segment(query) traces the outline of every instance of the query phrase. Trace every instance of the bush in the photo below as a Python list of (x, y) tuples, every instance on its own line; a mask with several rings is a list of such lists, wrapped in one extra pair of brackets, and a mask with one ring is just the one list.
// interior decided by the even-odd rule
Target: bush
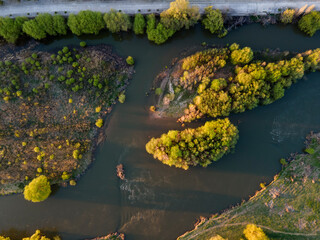
[(51, 189), (50, 184), (46, 176), (42, 175), (32, 180), (24, 189), (24, 198), (29, 201), (36, 202), (40, 202), (46, 200), (49, 196), (51, 192)]
[(144, 29), (146, 25), (145, 19), (143, 15), (139, 13), (137, 14), (136, 14), (134, 19), (133, 30), (136, 35), (141, 34), (145, 33), (144, 32)]
[(254, 224), (248, 224), (244, 230), (243, 233), (245, 236), (247, 240), (269, 240), (269, 239), (260, 227), (258, 227)]
[(81, 47), (85, 47), (86, 46), (86, 42), (82, 41), (81, 40), (80, 45)]
[(132, 56), (128, 56), (126, 60), (127, 64), (132, 65), (134, 65), (134, 60)]
[(225, 154), (231, 151), (234, 147), (238, 138), (238, 131), (236, 127), (227, 119), (219, 119), (215, 121), (209, 121), (199, 128), (193, 129), (189, 128), (182, 131), (171, 130), (166, 134), (162, 134), (160, 138), (152, 138), (146, 145), (146, 151), (165, 164), (187, 170), (191, 166), (199, 165), (205, 167), (213, 161), (217, 161), (219, 159)]
[(109, 13), (105, 13), (103, 18), (106, 24), (107, 28), (110, 32), (115, 33), (122, 31), (127, 31), (131, 29), (132, 25), (130, 18), (127, 14), (119, 12), (117, 12), (113, 9), (110, 9), (112, 10)]
[(320, 29), (320, 13), (315, 11), (305, 15), (299, 20), (298, 25), (299, 29), (305, 33), (310, 36), (312, 36), (314, 35), (316, 31)]
[(292, 22), (295, 14), (295, 10), (293, 9), (287, 9), (283, 12), (282, 13), (280, 17), (280, 21), (285, 24), (293, 23)]
[(100, 30), (104, 28), (105, 26), (102, 15), (100, 12), (95, 12), (87, 10), (88, 11), (80, 11), (77, 15), (73, 14), (70, 14), (68, 18), (67, 24), (72, 32), (73, 33), (79, 36), (79, 35), (86, 34), (98, 34)]
[(121, 93), (118, 98), (118, 99), (120, 103), (124, 103), (126, 98), (125, 94), (123, 93)]
[(231, 61), (234, 65), (239, 64), (246, 64), (250, 62), (253, 58), (253, 53), (251, 49), (252, 48), (246, 47), (242, 48), (244, 49), (239, 49), (232, 51), (231, 56)]
[(103, 126), (103, 119), (99, 118), (96, 122), (95, 125), (100, 128)]
[(14, 19), (7, 17), (5, 18), (1, 17), (0, 20), (0, 34), (7, 42), (11, 43), (15, 43), (19, 37), (22, 33), (22, 26), (24, 22), (28, 20), (27, 18), (23, 17), (18, 17)]
[(223, 22), (224, 24), (224, 20), (220, 11), (220, 10), (217, 9), (217, 10), (212, 9), (212, 6), (210, 6), (205, 8), (205, 16), (203, 20), (202, 21), (203, 26), (204, 24), (205, 29), (207, 29), (213, 34), (219, 34), (220, 36), (225, 35), (226, 35), (227, 31), (224, 27)]

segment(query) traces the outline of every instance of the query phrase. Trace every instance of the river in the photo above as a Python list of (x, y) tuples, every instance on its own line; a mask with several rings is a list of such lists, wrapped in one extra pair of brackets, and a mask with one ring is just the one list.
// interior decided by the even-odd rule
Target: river
[[(125, 234), (127, 240), (169, 240), (174, 239), (186, 231), (192, 229), (197, 218), (219, 212), (246, 199), (258, 189), (261, 182), (269, 183), (281, 169), (279, 158), (287, 157), (293, 152), (301, 152), (305, 136), (312, 130), (320, 132), (320, 73), (312, 73), (286, 91), (285, 97), (268, 106), (259, 107), (253, 110), (230, 116), (231, 121), (239, 127), (240, 137), (234, 153), (229, 154), (206, 168), (195, 167), (186, 171), (166, 166), (146, 153), (144, 146), (151, 136), (157, 137), (170, 129), (182, 129), (175, 119), (151, 119), (147, 110), (152, 102), (151, 97), (146, 96), (156, 75), (175, 57), (179, 56), (180, 52), (203, 42), (222, 45), (235, 42), (254, 49), (275, 48), (297, 52), (320, 47), (320, 32), (311, 38), (304, 36), (293, 27), (270, 26), (265, 28), (255, 24), (242, 27), (229, 33), (224, 39), (219, 39), (202, 30), (199, 25), (192, 30), (180, 32), (164, 45), (157, 46), (149, 42), (146, 37), (138, 37), (131, 34), (124, 34), (120, 40), (105, 32), (97, 36), (69, 37), (54, 40), (45, 44), (41, 44), (40, 48), (49, 50), (68, 45), (77, 45), (84, 40), (90, 45), (103, 43), (112, 45), (115, 52), (124, 57), (129, 55), (134, 56), (136, 73), (127, 89), (125, 103), (116, 105), (109, 116), (105, 142), (100, 145), (95, 155), (95, 161), (74, 188), (70, 187), (57, 189), (48, 200), (37, 204), (25, 201), (22, 194), (0, 197), (0, 233), (13, 237), (24, 236), (39, 229), (49, 233), (57, 233), (65, 240), (87, 239), (117, 231)], [(116, 166), (120, 163), (124, 164), (127, 181), (122, 181), (116, 177)]]

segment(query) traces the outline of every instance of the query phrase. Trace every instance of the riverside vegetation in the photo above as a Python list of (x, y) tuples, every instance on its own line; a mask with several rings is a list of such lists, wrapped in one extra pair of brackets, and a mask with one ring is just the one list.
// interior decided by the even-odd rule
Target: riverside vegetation
[(112, 53), (111, 48), (105, 45), (101, 45), (96, 47), (72, 48), (65, 47), (55, 53), (43, 52), (27, 49), (11, 53), (3, 51), (0, 62), (0, 117), (0, 193), (5, 194), (21, 192), (27, 184), (24, 194), (26, 199), (36, 202), (44, 200), (50, 193), (50, 189), (42, 187), (50, 184), (68, 182), (72, 185), (76, 185), (75, 181), (86, 168), (92, 160), (92, 153), (98, 141), (98, 129), (104, 125), (104, 120), (111, 107), (123, 92), (133, 71), (133, 67), (128, 65), (125, 60)]
[(182, 131), (176, 131), (172, 130), (158, 138), (152, 138), (146, 145), (146, 149), (148, 153), (153, 154), (154, 158), (157, 158), (165, 164), (188, 170), (189, 165), (194, 166), (198, 165), (205, 167), (213, 161), (216, 161), (235, 147), (238, 137), (238, 130), (234, 125), (230, 123), (229, 119), (220, 119), (215, 121), (209, 121), (199, 128), (193, 129), (189, 128)]
[[(130, 16), (120, 11), (116, 11), (112, 9), (107, 13), (88, 11), (81, 11), (77, 14), (70, 14), (66, 19), (59, 14), (51, 15), (47, 13), (40, 14), (33, 19), (29, 19), (25, 17), (18, 17), (14, 19), (7, 17), (0, 17), (0, 36), (10, 43), (15, 43), (21, 35), (25, 34), (35, 39), (40, 40), (49, 36), (66, 35), (68, 29), (74, 34), (78, 35), (87, 34), (98, 34), (101, 30), (106, 29), (113, 33), (126, 32), (132, 29), (134, 33), (139, 35), (146, 33), (149, 40), (158, 44), (164, 43), (178, 31), (191, 28), (201, 20), (203, 27), (219, 37), (223, 37), (230, 30), (243, 22), (231, 17), (223, 16), (219, 9), (215, 9), (211, 6), (206, 7), (202, 17), (197, 6), (190, 6), (189, 0), (177, 0), (170, 3), (170, 7), (159, 15), (149, 14), (144, 16), (138, 13), (134, 16)], [(310, 36), (320, 29), (320, 13), (315, 11), (303, 14), (291, 9), (287, 9), (280, 14), (273, 18), (272, 23), (280, 22), (284, 24), (297, 24), (300, 30)], [(261, 22), (264, 24), (270, 20), (255, 16), (248, 22)], [(227, 22), (229, 27), (225, 28), (225, 22)]]
[[(207, 220), (203, 219), (194, 230), (186, 233), (178, 238), (180, 240), (196, 239), (200, 240), (217, 239), (221, 240), (225, 239), (236, 240), (243, 239), (244, 235), (249, 240), (260, 239), (269, 240), (291, 239), (289, 240), (319, 239), (320, 230), (320, 204), (319, 200), (320, 182), (320, 133), (307, 136), (305, 154), (294, 155), (287, 161), (283, 159), (281, 161), (284, 166), (283, 170), (276, 176), (271, 184), (255, 194), (250, 200), (219, 215), (215, 215)], [(249, 238), (248, 231), (244, 232), (248, 224), (255, 224), (256, 225), (251, 233), (256, 232), (255, 237)], [(257, 230), (257, 226), (265, 232), (264, 237), (261, 231)], [(258, 239), (257, 231), (261, 235)]]
[[(60, 240), (62, 239), (58, 236), (48, 237), (43, 234), (42, 234), (40, 230), (36, 230), (34, 234), (32, 236), (24, 238), (21, 239), (24, 240)], [(124, 236), (123, 234), (113, 233), (103, 237), (99, 237), (91, 240), (124, 240)], [(0, 236), (0, 240), (11, 240), (11, 238), (10, 237)]]
[(291, 54), (288, 52), (258, 52), (254, 53), (249, 47), (240, 48), (238, 44), (233, 44), (229, 47), (211, 48), (193, 54), (178, 61), (158, 75), (157, 80), (158, 86), (155, 93), (159, 95), (159, 99), (156, 114), (165, 115), (180, 115), (179, 122), (189, 122), (205, 116), (214, 117), (225, 117), (232, 113), (237, 113), (252, 109), (260, 105), (264, 105), (269, 104), (284, 96), (285, 90), (298, 80), (302, 78), (306, 72), (311, 72), (319, 69), (320, 57), (320, 49), (311, 50), (298, 54)]

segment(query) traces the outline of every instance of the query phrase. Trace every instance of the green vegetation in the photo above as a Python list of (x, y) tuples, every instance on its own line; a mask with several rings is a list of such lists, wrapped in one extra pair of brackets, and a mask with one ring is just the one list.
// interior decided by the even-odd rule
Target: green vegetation
[(135, 15), (134, 20), (133, 26), (133, 30), (136, 35), (143, 34), (144, 34), (144, 31), (146, 24), (144, 16), (141, 14), (139, 13)]
[(227, 34), (227, 30), (224, 27), (224, 20), (220, 11), (220, 10), (217, 9), (217, 10), (212, 9), (212, 6), (210, 6), (205, 8), (205, 12), (204, 17), (202, 21), (203, 26), (204, 24), (205, 29), (207, 29), (213, 34), (218, 34), (219, 37), (222, 37), (226, 35)]
[(296, 155), (282, 172), (274, 177), (274, 181), (268, 186), (255, 194), (250, 200), (219, 215), (217, 214), (211, 218), (202, 222), (193, 230), (178, 238), (180, 240), (187, 240), (191, 239), (206, 240), (219, 235), (226, 239), (231, 239), (238, 240), (246, 236), (249, 240), (253, 239), (292, 240), (302, 240), (319, 239), (320, 219), (320, 206), (319, 202), (320, 180), (320, 166), (319, 162), (320, 154), (320, 134), (313, 134), (307, 137), (307, 148), (311, 148), (315, 150), (314, 154), (302, 154)]
[(81, 11), (77, 14), (70, 14), (68, 18), (68, 22), (67, 23), (71, 31), (78, 36), (84, 34), (98, 34), (100, 30), (104, 28), (105, 27), (105, 23), (103, 19), (102, 14), (99, 12), (95, 12), (87, 10), (88, 11)]
[(320, 13), (315, 11), (312, 12), (305, 15), (300, 19), (298, 23), (299, 29), (305, 33), (310, 36), (313, 36), (316, 32), (316, 31), (320, 29)]
[(112, 53), (111, 48), (104, 45), (100, 45), (96, 47), (76, 48), (70, 50), (67, 46), (55, 53), (37, 52), (27, 49), (7, 54), (3, 54), (0, 59), (0, 104), (2, 111), (0, 115), (0, 194), (5, 194), (22, 191), (25, 185), (38, 176), (43, 175), (47, 177), (52, 184), (74, 180), (78, 178), (92, 160), (91, 155), (96, 143), (96, 137), (98, 133), (98, 128), (102, 126), (107, 113), (112, 105), (124, 90), (132, 73), (132, 68), (122, 59)]
[(65, 35), (67, 32), (65, 21), (63, 17), (59, 15), (55, 15), (53, 16), (47, 13), (43, 14), (40, 14), (33, 19), (28, 21), (24, 21), (22, 28), (25, 33), (35, 39), (40, 40), (47, 37), (47, 35), (52, 36), (61, 35)]
[(127, 64), (132, 65), (134, 65), (134, 60), (132, 56), (128, 56), (126, 59)]
[[(188, 122), (202, 117), (205, 115), (212, 117), (227, 116), (232, 112), (237, 113), (252, 109), (260, 105), (264, 105), (269, 104), (284, 96), (285, 89), (288, 88), (299, 79), (303, 77), (306, 72), (319, 70), (320, 64), (320, 49), (312, 50), (296, 55), (277, 52), (268, 52), (256, 53), (254, 59), (252, 50), (248, 47), (240, 49), (238, 44), (233, 44), (228, 48), (212, 48), (204, 51), (198, 52), (179, 61), (170, 69), (167, 69), (159, 75), (158, 80), (165, 79), (169, 79), (166, 86), (162, 89), (164, 93), (157, 109), (163, 112), (172, 113), (184, 115), (179, 119), (182, 122)], [(183, 114), (179, 109), (186, 108)], [(179, 104), (182, 100), (185, 104)]]
[(281, 13), (280, 18), (281, 23), (288, 24), (292, 23), (296, 11), (293, 9), (286, 9), (285, 11)]
[(80, 44), (81, 47), (86, 47), (86, 45), (87, 45), (85, 41), (81, 41)]
[(187, 170), (191, 166), (199, 165), (205, 167), (214, 161), (218, 160), (225, 154), (231, 151), (235, 147), (238, 137), (238, 129), (227, 119), (217, 119), (219, 120), (206, 122), (204, 126), (194, 129), (189, 128), (182, 131), (171, 130), (166, 134), (162, 134), (161, 138), (152, 138), (146, 145), (146, 151), (165, 164)]
[(32, 180), (29, 184), (25, 186), (24, 191), (24, 198), (29, 201), (36, 202), (40, 202), (46, 200), (49, 196), (51, 192), (51, 189), (50, 184), (46, 176), (42, 175), (40, 175), (40, 176)]
[(118, 12), (113, 9), (110, 9), (112, 10), (108, 13), (105, 13), (103, 17), (104, 20), (107, 28), (110, 32), (115, 33), (122, 31), (127, 31), (131, 29), (132, 25), (130, 18), (127, 14), (120, 12)]
[(0, 17), (0, 36), (2, 36), (7, 42), (11, 43), (15, 43), (21, 34), (22, 30), (22, 26), (25, 21), (27, 21), (27, 18), (23, 17), (18, 17), (14, 19), (7, 17), (6, 18)]

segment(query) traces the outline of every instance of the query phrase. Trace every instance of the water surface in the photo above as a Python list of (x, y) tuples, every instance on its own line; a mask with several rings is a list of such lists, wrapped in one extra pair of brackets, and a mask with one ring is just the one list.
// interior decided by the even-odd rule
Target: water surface
[[(287, 91), (285, 97), (268, 106), (259, 107), (251, 111), (230, 116), (231, 121), (239, 126), (240, 136), (235, 152), (224, 157), (219, 161), (206, 168), (194, 167), (187, 171), (169, 167), (154, 159), (145, 152), (145, 144), (152, 135), (156, 137), (170, 129), (181, 129), (174, 119), (150, 119), (147, 111), (152, 101), (146, 94), (152, 85), (153, 78), (182, 51), (204, 42), (221, 45), (236, 42), (244, 46), (250, 46), (254, 49), (275, 48), (297, 52), (320, 47), (320, 33), (311, 38), (303, 36), (291, 26), (285, 27), (273, 26), (265, 28), (258, 25), (249, 25), (229, 33), (224, 39), (218, 39), (201, 30), (200, 25), (189, 31), (180, 32), (166, 44), (159, 46), (150, 43), (147, 39), (128, 34), (116, 39), (108, 33), (78, 38), (71, 36), (44, 44), (39, 47), (48, 50), (62, 47), (66, 45), (77, 45), (84, 40), (90, 45), (103, 43), (112, 45), (115, 52), (124, 57), (130, 55), (134, 57), (136, 62), (135, 67), (136, 72), (127, 90), (125, 103), (116, 105), (108, 118), (107, 139), (97, 150), (95, 161), (75, 187), (60, 188), (45, 202), (35, 204), (25, 201), (22, 195), (13, 195), (0, 198), (0, 232), (14, 237), (31, 233), (38, 229), (59, 234), (65, 240), (85, 239), (104, 235), (116, 231), (125, 233), (127, 240), (170, 240), (193, 228), (193, 224), (200, 215), (208, 216), (241, 202), (257, 190), (260, 182), (270, 182), (280, 169), (279, 159), (302, 150), (305, 136), (312, 130), (320, 131), (320, 73), (313, 73)], [(124, 164), (127, 181), (121, 181), (117, 178), (115, 168), (120, 163)]]

